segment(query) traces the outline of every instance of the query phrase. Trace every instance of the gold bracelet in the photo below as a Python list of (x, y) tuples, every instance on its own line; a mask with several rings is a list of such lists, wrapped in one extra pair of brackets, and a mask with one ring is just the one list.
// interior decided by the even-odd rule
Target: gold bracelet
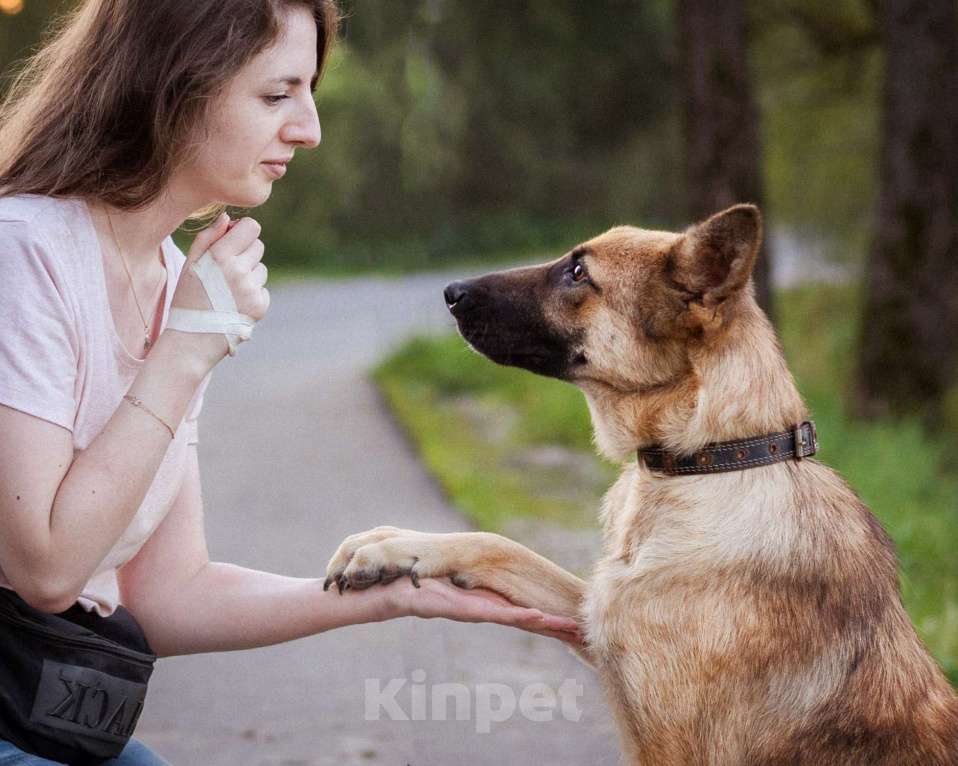
[(166, 428), (170, 432), (171, 439), (175, 439), (175, 433), (173, 428), (139, 399), (127, 393), (123, 398), (134, 406), (144, 410)]

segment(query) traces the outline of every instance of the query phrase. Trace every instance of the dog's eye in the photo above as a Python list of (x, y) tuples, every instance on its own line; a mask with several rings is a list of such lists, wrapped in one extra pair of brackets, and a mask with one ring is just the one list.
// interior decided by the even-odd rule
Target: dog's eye
[(587, 278), (587, 274), (585, 268), (580, 262), (575, 263), (570, 272), (574, 282), (581, 282)]

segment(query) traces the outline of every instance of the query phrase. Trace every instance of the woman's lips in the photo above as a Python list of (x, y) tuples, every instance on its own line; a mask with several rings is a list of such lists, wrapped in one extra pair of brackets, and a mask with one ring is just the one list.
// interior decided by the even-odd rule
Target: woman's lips
[(281, 178), (286, 172), (288, 163), (279, 161), (275, 162), (268, 161), (262, 163), (267, 170), (267, 172), (277, 178)]

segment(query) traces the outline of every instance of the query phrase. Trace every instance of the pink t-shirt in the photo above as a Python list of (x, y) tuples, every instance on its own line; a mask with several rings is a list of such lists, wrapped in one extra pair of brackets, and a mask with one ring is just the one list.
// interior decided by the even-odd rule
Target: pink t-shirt
[[(86, 203), (79, 199), (60, 199), (31, 195), (0, 197), (0, 403), (71, 430), (75, 456), (93, 441), (118, 407), (143, 363), (124, 349), (112, 320), (100, 247)], [(105, 616), (113, 613), (119, 599), (116, 569), (132, 558), (166, 516), (183, 480), (188, 445), (197, 441), (197, 421), (209, 375), (196, 392), (143, 501), (131, 523), (101, 563), (83, 591), (78, 603)], [(166, 324), (172, 296), (186, 258), (169, 237), (161, 245), (168, 274), (162, 320)], [(9, 587), (9, 582), (0, 569), (0, 586)]]

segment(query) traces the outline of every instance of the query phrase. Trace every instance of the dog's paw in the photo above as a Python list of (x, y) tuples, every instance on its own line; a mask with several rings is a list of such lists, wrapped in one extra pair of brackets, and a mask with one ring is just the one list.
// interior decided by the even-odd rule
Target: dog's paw
[(415, 538), (404, 535), (400, 535), (364, 545), (356, 550), (344, 570), (339, 576), (342, 582), (341, 591), (351, 588), (356, 589), (364, 589), (378, 583), (387, 584), (404, 576), (409, 576), (414, 586), (418, 588), (420, 574), (417, 567), (420, 557), (414, 552), (417, 547)]
[[(418, 533), (396, 527), (378, 527), (347, 537), (340, 545), (326, 567), (326, 580), (323, 584), (323, 590), (328, 590), (334, 582), (341, 593), (350, 588), (360, 589), (368, 587), (378, 582), (385, 583), (391, 582), (407, 574), (411, 576), (414, 584), (418, 587), (420, 578), (413, 573), (412, 566), (415, 562), (402, 562), (403, 566), (391, 561), (385, 561), (382, 554), (378, 554), (374, 547), (383, 541), (402, 536), (412, 536)], [(359, 552), (363, 554), (357, 559)], [(380, 564), (377, 570), (376, 563)]]
[(466, 588), (475, 587), (475, 582), (457, 569), (453, 569), (453, 563), (462, 559), (448, 544), (449, 536), (398, 529), (393, 527), (382, 527), (346, 539), (332, 559), (327, 569), (326, 590), (335, 581), (341, 594), (348, 589), (364, 589), (378, 583), (387, 584), (404, 576), (409, 576), (414, 586), (419, 587), (419, 577), (451, 577), (454, 584)]

